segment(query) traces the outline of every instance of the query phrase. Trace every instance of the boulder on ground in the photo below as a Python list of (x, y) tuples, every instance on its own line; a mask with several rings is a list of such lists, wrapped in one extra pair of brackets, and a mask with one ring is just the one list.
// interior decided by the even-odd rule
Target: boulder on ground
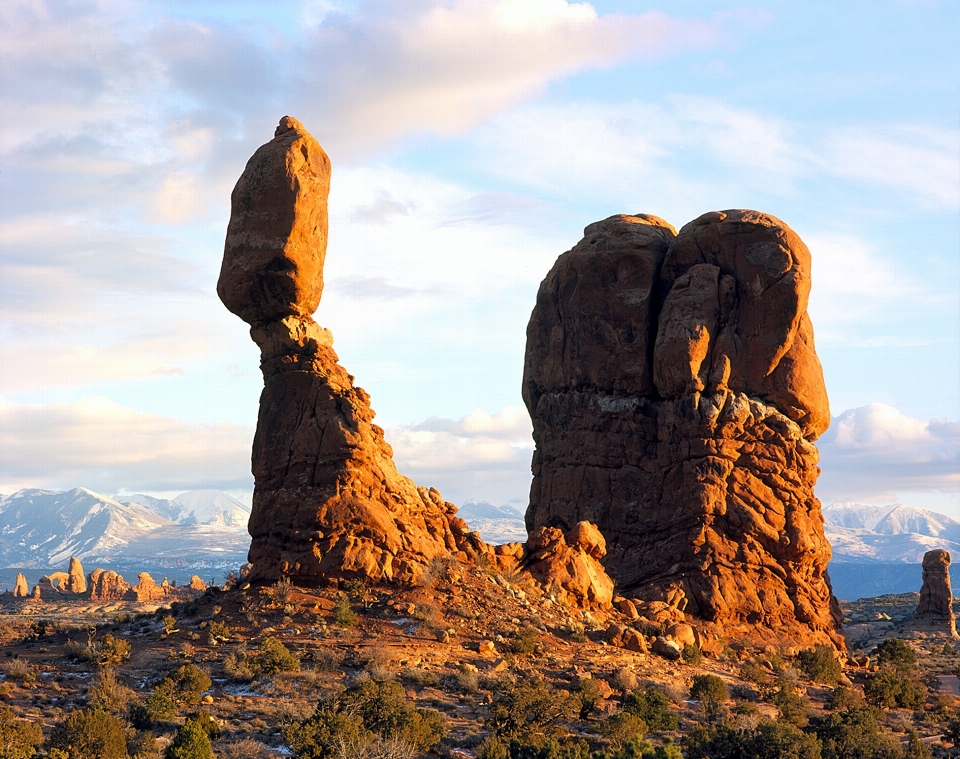
[(526, 546), (527, 553), (524, 562), (525, 569), (543, 586), (544, 590), (562, 603), (583, 607), (610, 608), (614, 584), (599, 562), (606, 550), (604, 539), (595, 526), (582, 521), (565, 534), (556, 528), (544, 527), (529, 536)]

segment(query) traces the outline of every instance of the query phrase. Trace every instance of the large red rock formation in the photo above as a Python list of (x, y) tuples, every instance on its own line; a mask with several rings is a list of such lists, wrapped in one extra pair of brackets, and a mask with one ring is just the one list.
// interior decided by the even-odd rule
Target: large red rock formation
[(227, 307), (251, 325), (251, 335), (260, 348), (264, 384), (252, 459), (255, 486), (251, 517), (250, 580), (261, 581), (287, 576), (309, 583), (328, 577), (362, 576), (374, 580), (414, 581), (433, 557), (459, 552), (469, 555), (488, 550), (436, 490), (421, 488), (397, 472), (381, 428), (374, 424), (368, 395), (338, 363), (331, 333), (310, 318), (319, 303), (327, 234), (327, 196), (331, 166), (325, 153), (298, 121), (286, 116), (280, 123), (274, 139), (255, 152), (235, 187), (218, 292)]
[(929, 626), (942, 628), (945, 633), (957, 638), (957, 634), (949, 569), (951, 557), (947, 550), (938, 549), (925, 552), (922, 564), (923, 582), (915, 618)]
[(528, 329), (522, 394), (533, 421), (536, 446), (527, 529), (555, 527), (565, 531), (584, 519), (597, 524), (608, 542), (605, 565), (625, 594), (664, 603), (724, 630), (772, 640), (843, 644), (841, 617), (825, 571), (831, 554), (813, 487), (820, 470), (814, 441), (829, 425), (829, 407), (806, 308), (810, 285), (810, 254), (801, 239), (778, 219), (752, 211), (728, 211), (703, 215), (676, 234), (670, 224), (651, 216), (615, 216), (587, 227), (583, 241), (560, 257), (541, 285)]

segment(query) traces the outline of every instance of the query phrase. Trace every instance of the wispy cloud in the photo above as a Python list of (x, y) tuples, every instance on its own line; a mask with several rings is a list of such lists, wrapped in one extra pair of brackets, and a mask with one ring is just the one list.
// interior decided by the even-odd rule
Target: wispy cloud
[(210, 425), (190, 425), (174, 419), (136, 411), (101, 397), (92, 397), (68, 404), (16, 404), (0, 398), (0, 492), (8, 492), (23, 487), (43, 487), (63, 490), (83, 485), (100, 492), (180, 491), (203, 488), (236, 489), (253, 487), (249, 470), (249, 452), (254, 430), (228, 424)]
[(870, 405), (846, 411), (833, 420), (831, 427), (816, 443), (820, 451), (822, 473), (816, 490), (823, 501), (893, 502), (906, 493), (924, 493), (938, 491), (960, 497), (960, 422), (943, 420), (922, 420), (909, 417), (892, 407), (882, 404)]
[(387, 438), (393, 447), (398, 469), (421, 484), (438, 487), (447, 499), (460, 503), (471, 498), (479, 498), (498, 503), (527, 500), (531, 479), (530, 466), (533, 447), (531, 422), (523, 407), (507, 407), (493, 414), (480, 409), (458, 419), (431, 417), (418, 423), (387, 430)]

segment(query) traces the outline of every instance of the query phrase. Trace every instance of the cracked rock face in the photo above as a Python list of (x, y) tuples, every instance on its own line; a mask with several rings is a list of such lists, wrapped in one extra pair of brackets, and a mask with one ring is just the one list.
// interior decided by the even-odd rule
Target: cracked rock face
[(643, 599), (665, 601), (719, 628), (773, 641), (828, 642), (842, 647), (841, 616), (825, 572), (831, 554), (813, 487), (820, 470), (814, 441), (829, 425), (829, 406), (806, 307), (810, 288), (810, 253), (797, 235), (778, 219), (756, 212), (737, 210), (706, 214), (676, 232), (666, 221), (649, 216), (615, 216), (587, 227), (582, 242), (560, 257), (541, 285), (528, 328), (523, 393), (534, 427), (533, 484), (526, 518), (528, 531), (550, 526), (566, 531), (584, 519), (597, 525), (607, 541), (606, 567), (622, 590)]
[(488, 549), (436, 490), (423, 488), (397, 472), (381, 428), (374, 424), (368, 395), (338, 363), (331, 333), (310, 318), (320, 301), (327, 234), (327, 199), (331, 166), (325, 153), (298, 121), (286, 116), (280, 123), (274, 139), (256, 151), (235, 187), (218, 292), (226, 307), (251, 325), (251, 336), (260, 348), (264, 385), (252, 458), (255, 487), (249, 527), (252, 539), (249, 555), (251, 581), (273, 581), (284, 575), (308, 583), (326, 578), (359, 576), (374, 580), (416, 581), (432, 558), (458, 553), (469, 556)]

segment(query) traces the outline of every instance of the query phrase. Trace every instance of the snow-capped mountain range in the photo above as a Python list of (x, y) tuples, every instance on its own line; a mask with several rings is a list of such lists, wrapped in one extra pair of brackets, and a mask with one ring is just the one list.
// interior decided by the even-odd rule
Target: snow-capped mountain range
[(900, 503), (880, 507), (855, 503), (838, 502), (824, 509), (825, 531), (833, 549), (833, 561), (840, 563), (866, 563), (870, 562), (889, 563), (920, 563), (926, 551), (942, 548), (960, 559), (960, 522), (941, 514)]
[(135, 560), (175, 559), (201, 566), (224, 563), (238, 565), (243, 563), (249, 543), (246, 525), (250, 509), (223, 492), (211, 490), (187, 492), (170, 501), (140, 495), (109, 498), (83, 487), (64, 492), (36, 489), (22, 490), (7, 496), (0, 496), (0, 567), (57, 567), (66, 563), (71, 556), (107, 564)]

